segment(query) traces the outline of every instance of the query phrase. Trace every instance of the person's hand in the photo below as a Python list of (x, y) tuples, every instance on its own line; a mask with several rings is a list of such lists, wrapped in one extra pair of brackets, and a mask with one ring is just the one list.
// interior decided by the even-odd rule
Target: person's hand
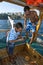
[(29, 43), (30, 44), (32, 44), (31, 40)]
[(24, 41), (25, 39), (23, 36), (20, 40), (19, 38), (19, 41)]
[(26, 39), (25, 35), (23, 38), (24, 39)]
[(31, 44), (32, 44), (32, 39), (31, 37), (28, 43)]

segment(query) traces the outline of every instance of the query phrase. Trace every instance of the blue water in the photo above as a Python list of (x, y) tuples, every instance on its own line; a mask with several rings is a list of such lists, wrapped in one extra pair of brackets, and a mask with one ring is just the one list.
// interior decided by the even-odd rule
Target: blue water
[[(10, 29), (11, 27), (10, 22), (7, 20), (0, 20), (0, 29)], [(6, 46), (5, 39), (6, 41), (6, 32), (0, 32), (0, 49), (2, 45), (3, 47)], [(39, 46), (41, 45), (37, 43), (33, 43), (31, 46), (42, 55), (43, 55), (43, 46)], [(42, 23), (38, 32), (41, 34), (43, 34), (43, 20)], [(14, 22), (17, 22), (15, 23), (20, 22), (23, 24), (24, 24), (24, 20), (14, 20)], [(39, 37), (42, 39), (43, 39), (43, 37)], [(28, 22), (27, 21), (27, 23), (28, 23)], [(23, 34), (24, 36), (24, 33)]]

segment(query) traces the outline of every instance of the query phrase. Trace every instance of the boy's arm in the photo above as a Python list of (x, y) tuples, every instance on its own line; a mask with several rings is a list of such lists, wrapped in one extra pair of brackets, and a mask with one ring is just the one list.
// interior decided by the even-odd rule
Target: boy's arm
[(29, 32), (25, 31), (26, 35), (25, 33), (25, 39), (28, 39), (29, 37)]
[(22, 37), (21, 39), (13, 40), (9, 40), (10, 43), (14, 43), (17, 42), (25, 40), (23, 39)]
[(31, 40), (30, 41), (30, 45), (34, 40), (36, 30), (36, 26), (31, 26), (31, 30), (30, 31), (32, 34)]
[(26, 15), (24, 13), (24, 29), (26, 26)]
[(29, 44), (33, 44), (32, 43), (34, 40), (35, 32), (33, 32), (32, 35), (32, 37)]

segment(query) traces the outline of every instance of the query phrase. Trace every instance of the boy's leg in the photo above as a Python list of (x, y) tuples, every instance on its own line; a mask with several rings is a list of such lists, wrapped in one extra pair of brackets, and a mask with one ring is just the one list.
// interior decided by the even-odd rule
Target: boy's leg
[(9, 57), (10, 62), (14, 63), (13, 62), (15, 63), (14, 58), (15, 60), (13, 53), (15, 45), (10, 43), (11, 44), (8, 44), (7, 50)]

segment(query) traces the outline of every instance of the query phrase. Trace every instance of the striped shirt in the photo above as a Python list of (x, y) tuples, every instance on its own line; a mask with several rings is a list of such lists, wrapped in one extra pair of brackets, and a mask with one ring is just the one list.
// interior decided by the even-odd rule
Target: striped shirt
[(26, 27), (26, 31), (30, 31), (35, 32), (36, 26), (34, 25), (33, 24), (30, 20), (29, 21)]

